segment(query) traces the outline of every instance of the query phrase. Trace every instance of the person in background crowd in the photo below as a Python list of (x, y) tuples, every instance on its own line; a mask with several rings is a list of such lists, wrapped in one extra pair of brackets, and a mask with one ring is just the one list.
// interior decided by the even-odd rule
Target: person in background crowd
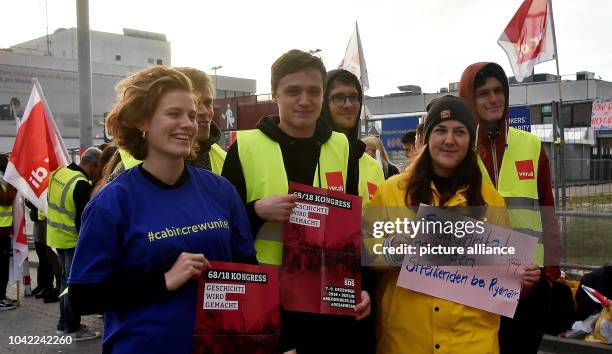
[[(123, 79), (117, 86), (118, 99), (106, 121), (117, 146), (143, 162), (121, 174), (97, 193), (86, 208), (69, 281), (69, 300), (76, 312), (82, 314), (105, 313), (103, 353), (191, 353), (196, 314), (197, 280), (207, 268), (209, 260), (256, 264), (255, 251), (245, 210), (233, 186), (223, 178), (203, 169), (185, 165), (185, 158), (195, 155), (197, 129), (196, 93), (189, 78), (177, 70), (162, 66), (152, 66)], [(182, 234), (171, 238), (166, 234), (168, 229), (181, 230)], [(203, 224), (216, 225), (205, 229), (192, 227)]]
[(550, 306), (551, 286), (560, 276), (559, 266), (561, 251), (559, 226), (554, 210), (549, 160), (543, 145), (536, 135), (509, 127), (508, 117), (509, 87), (507, 76), (501, 66), (495, 63), (482, 62), (469, 65), (463, 73), (459, 85), (459, 96), (465, 99), (469, 104), (478, 128), (477, 141), (477, 151), (484, 164), (482, 170), (483, 177), (491, 181), (508, 205), (512, 227), (518, 231), (533, 235), (538, 238), (535, 262), (545, 266), (542, 278), (532, 292), (520, 300), (514, 319), (503, 317), (500, 332), (501, 353), (536, 353), (543, 335), (547, 313)]
[[(44, 303), (51, 303), (59, 301), (59, 291), (61, 283), (61, 271), (58, 258), (54, 251), (47, 245), (46, 238), (46, 216), (41, 212), (31, 203), (25, 199), (25, 204), (30, 210), (30, 218), (33, 222), (33, 235), (36, 253), (38, 257), (37, 282), (37, 286), (33, 289), (31, 294), (37, 298), (43, 298)], [(56, 287), (53, 286), (54, 277), (56, 280)]]
[(366, 146), (366, 152), (375, 159), (379, 160), (382, 166), (384, 176), (385, 180), (399, 173), (399, 169), (393, 164), (391, 162), (388, 154), (379, 138), (374, 136), (367, 136), (362, 139)]
[(425, 124), (422, 122), (417, 125), (416, 132), (415, 141), (414, 148), (415, 146), (415, 151), (417, 151), (422, 147), (424, 146), (424, 128)]
[(9, 281), (10, 259), (12, 254), (13, 216), (13, 210), (12, 206), (17, 192), (13, 186), (4, 181), (3, 177), (8, 163), (8, 157), (5, 155), (0, 155), (0, 171), (3, 173), (0, 177), (0, 264), (0, 311), (5, 310), (11, 310), (16, 308), (16, 300), (6, 298), (6, 291)]
[[(102, 152), (98, 148), (92, 147), (83, 152), (79, 166), (74, 163), (51, 172), (48, 194), (47, 246), (57, 249), (61, 272), (61, 293), (66, 289), (81, 224), (81, 217), (86, 205), (89, 201), (92, 187), (91, 181), (99, 179), (100, 160)], [(60, 316), (57, 326), (57, 334), (71, 334), (75, 340), (84, 340), (97, 338), (100, 333), (95, 333), (83, 328), (80, 323), (81, 318), (71, 308), (66, 297), (60, 297)]]
[(402, 148), (407, 159), (407, 165), (409, 164), (416, 149), (416, 142), (415, 144), (416, 132), (414, 131), (410, 131), (406, 133), (401, 137), (401, 142)]
[(120, 157), (117, 146), (113, 144), (106, 144), (102, 152), (100, 163), (100, 171), (101, 171), (99, 180), (95, 184), (92, 190), (91, 195), (92, 197), (106, 184), (109, 177), (112, 173), (117, 165), (120, 161)]
[(100, 166), (102, 172), (106, 166), (112, 159), (115, 153), (118, 149), (116, 145), (112, 144), (106, 144), (106, 146), (102, 149), (101, 147), (102, 153), (100, 162)]
[(198, 97), (197, 115), (198, 131), (197, 139), (199, 147), (196, 158), (192, 160), (188, 158), (187, 163), (211, 171), (217, 175), (221, 174), (226, 153), (218, 144), (222, 132), (212, 120), (214, 112), (213, 107), (213, 86), (212, 81), (208, 75), (202, 71), (193, 68), (183, 67), (175, 68), (186, 75), (192, 82)]
[[(433, 100), (427, 107), (429, 117), (425, 124), (424, 148), (404, 173), (392, 177), (384, 183), (370, 205), (378, 220), (394, 220), (398, 217), (415, 216), (413, 209), (422, 203), (441, 207), (482, 206), (497, 207), (487, 209), (482, 213), (490, 223), (509, 227), (509, 222), (503, 199), (490, 183), (483, 181), (477, 162), (477, 156), (473, 149), (475, 142), (475, 131), (472, 116), (466, 103), (456, 96), (446, 95)], [(377, 300), (377, 334), (378, 342), (377, 353), (494, 353), (499, 353), (498, 337), (499, 315), (414, 291), (398, 287), (399, 267), (385, 270), (378, 285)], [(524, 287), (530, 287), (539, 278), (540, 270), (535, 266), (524, 267), (522, 281)], [(396, 246), (406, 243), (404, 237), (395, 235), (384, 239), (384, 246)], [(381, 239), (365, 238), (366, 242)]]
[[(320, 58), (299, 50), (291, 50), (280, 57), (273, 63), (271, 71), (272, 96), (279, 108), (279, 116), (264, 116), (257, 125), (257, 129), (237, 132), (237, 139), (229, 149), (222, 173), (237, 189), (248, 211), (254, 235), (259, 263), (282, 265), (282, 223), (286, 222), (298, 199), (296, 195), (288, 193), (288, 181), (324, 188), (331, 187), (345, 192), (348, 184), (358, 185), (356, 181), (347, 182), (347, 172), (349, 157), (349, 142), (344, 134), (333, 132), (329, 125), (320, 118), (327, 74)], [(299, 354), (329, 352), (352, 352), (360, 350), (361, 341), (354, 338), (355, 332), (350, 331), (352, 318), (329, 315), (282, 311), (281, 342), (284, 351), (297, 350)], [(362, 291), (362, 302), (355, 307), (355, 317), (360, 320), (368, 315), (370, 306), (369, 295)]]

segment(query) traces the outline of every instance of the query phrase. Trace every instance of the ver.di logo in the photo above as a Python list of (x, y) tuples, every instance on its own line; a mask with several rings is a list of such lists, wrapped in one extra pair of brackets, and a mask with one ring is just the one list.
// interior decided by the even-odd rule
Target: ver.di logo
[(518, 176), (519, 180), (523, 180), (534, 179), (535, 177), (534, 169), (533, 160), (524, 160), (520, 161), (516, 161), (515, 163)]

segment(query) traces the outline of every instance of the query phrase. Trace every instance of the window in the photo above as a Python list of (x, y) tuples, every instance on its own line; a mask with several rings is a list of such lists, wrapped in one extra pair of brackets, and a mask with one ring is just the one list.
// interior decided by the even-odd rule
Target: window
[(163, 65), (163, 60), (161, 59), (157, 59), (156, 62), (157, 65)]
[(152, 58), (148, 58), (147, 62), (150, 64), (154, 64), (154, 59)]
[(552, 124), (552, 109), (551, 105), (545, 105), (541, 107), (542, 119), (543, 124)]
[(117, 61), (121, 61), (121, 56), (120, 54), (116, 54), (115, 56), (115, 60)]

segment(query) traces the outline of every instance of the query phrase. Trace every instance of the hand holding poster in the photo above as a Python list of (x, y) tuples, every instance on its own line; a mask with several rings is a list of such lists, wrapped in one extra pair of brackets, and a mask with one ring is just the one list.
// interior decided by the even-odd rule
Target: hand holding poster
[[(420, 205), (414, 222), (420, 222), (416, 230), (416, 236), (408, 240), (406, 246), (410, 251), (405, 255), (398, 281), (398, 286), (509, 317), (514, 316), (521, 289), (521, 267), (531, 264), (537, 240), (533, 237), (431, 206)], [(470, 232), (465, 232), (465, 225), (474, 225)]]
[(355, 315), (354, 306), (360, 302), (361, 287), (360, 262), (361, 198), (340, 192), (290, 182), (289, 191), (298, 195), (300, 199), (283, 229), (284, 240), (283, 265), (280, 271), (281, 282), (283, 286), (281, 290), (281, 302), (285, 310), (329, 314)]
[(196, 314), (196, 323), (194, 337), (193, 353), (237, 353), (242, 352), (260, 354), (279, 352), (280, 324), (280, 309), (278, 268), (273, 266), (263, 266), (211, 261), (209, 269), (203, 273), (199, 280)]

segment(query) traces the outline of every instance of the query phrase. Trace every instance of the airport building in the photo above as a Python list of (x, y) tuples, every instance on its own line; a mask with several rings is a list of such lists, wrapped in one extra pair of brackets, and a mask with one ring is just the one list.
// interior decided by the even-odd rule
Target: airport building
[[(33, 86), (32, 78), (38, 78), (57, 125), (68, 149), (79, 147), (78, 71), (77, 54), (77, 28), (59, 29), (52, 34), (14, 45), (0, 50), (0, 151), (6, 152), (12, 149), (16, 132), (14, 115), (20, 116), (25, 108)], [(94, 144), (103, 143), (103, 128), (104, 116), (112, 107), (115, 101), (114, 87), (121, 79), (134, 72), (152, 65), (172, 65), (171, 56), (171, 44), (164, 34), (128, 29), (124, 29), (122, 34), (90, 31), (90, 39), (92, 70), (92, 96)], [(256, 90), (256, 80), (210, 75), (217, 86), (216, 97), (234, 97), (254, 94)], [(198, 68), (205, 71), (210, 68)]]

